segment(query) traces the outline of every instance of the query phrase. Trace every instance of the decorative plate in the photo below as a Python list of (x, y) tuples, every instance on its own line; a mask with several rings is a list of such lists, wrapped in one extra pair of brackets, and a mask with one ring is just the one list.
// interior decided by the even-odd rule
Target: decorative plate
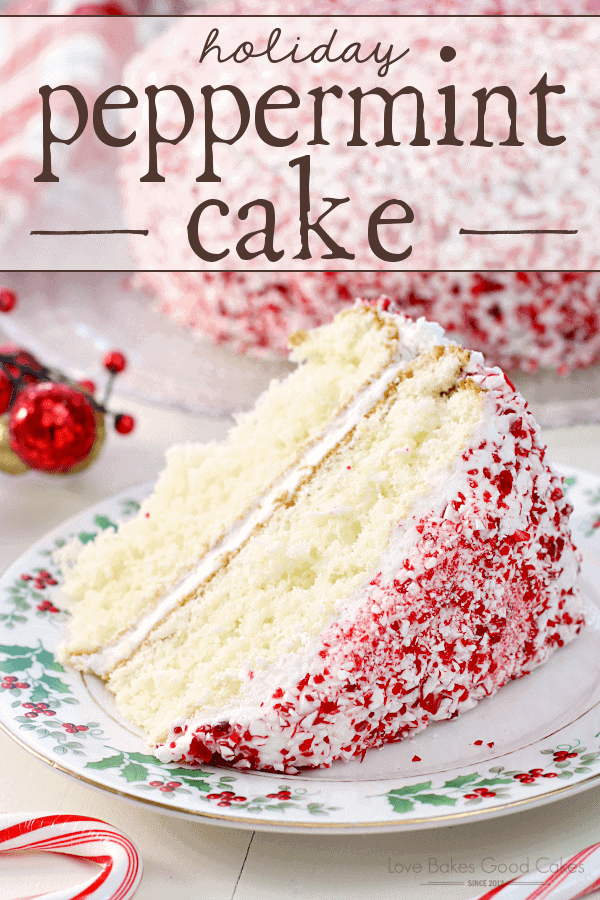
[(115, 528), (117, 519), (132, 515), (152, 485), (138, 486), (83, 513), (51, 533), (20, 558), (0, 580), (0, 727), (32, 754), (85, 783), (168, 813), (234, 827), (280, 831), (364, 832), (421, 829), (502, 815), (548, 802), (600, 784), (600, 476), (568, 468), (560, 468), (575, 512), (571, 524), (584, 557), (581, 586), (586, 603), (587, 627), (577, 639), (528, 676), (511, 683), (454, 721), (435, 723), (413, 739), (368, 752), (363, 762), (337, 763), (328, 769), (295, 776), (247, 773), (207, 766), (199, 768), (162, 764), (151, 755), (142, 737), (120, 717), (100, 680), (64, 669), (53, 656), (68, 614), (61, 610), (60, 572), (53, 560), (53, 551), (76, 535), (84, 544), (102, 530)]

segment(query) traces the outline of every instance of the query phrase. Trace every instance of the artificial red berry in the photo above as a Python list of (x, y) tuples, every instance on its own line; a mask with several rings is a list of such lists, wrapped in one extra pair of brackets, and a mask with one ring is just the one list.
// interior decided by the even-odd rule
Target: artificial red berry
[(14, 391), (13, 384), (7, 373), (4, 369), (0, 368), (0, 415), (4, 413), (9, 409), (13, 394)]
[(0, 312), (4, 313), (8, 313), (15, 307), (17, 300), (16, 294), (8, 289), (4, 288), (0, 290)]
[(91, 380), (83, 380), (78, 383), (80, 388), (90, 395), (94, 396), (96, 389), (95, 383)]
[(96, 439), (96, 421), (93, 408), (85, 395), (71, 386), (46, 382), (27, 387), (19, 394), (9, 416), (9, 438), (11, 448), (24, 463), (32, 468), (52, 473), (64, 473), (87, 457)]
[(120, 351), (114, 350), (105, 354), (102, 360), (104, 367), (113, 374), (121, 373), (126, 367), (127, 363), (126, 358)]
[(115, 417), (115, 430), (119, 433), (125, 435), (131, 433), (135, 426), (135, 421), (133, 417), (127, 414), (117, 414)]

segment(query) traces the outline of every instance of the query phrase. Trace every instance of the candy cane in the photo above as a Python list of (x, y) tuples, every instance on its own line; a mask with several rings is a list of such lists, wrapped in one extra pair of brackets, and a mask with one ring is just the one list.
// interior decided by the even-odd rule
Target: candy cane
[(490, 900), (494, 898), (501, 900), (576, 900), (600, 889), (600, 842), (576, 853), (565, 861), (540, 884), (531, 885), (532, 874), (526, 874), (507, 883), (493, 888), (472, 900)]
[(21, 814), (0, 814), (0, 853), (22, 849), (55, 852), (81, 857), (99, 865), (100, 869), (91, 879), (78, 886), (40, 895), (37, 900), (129, 900), (138, 888), (142, 875), (142, 864), (136, 849), (129, 839), (114, 827), (100, 820), (82, 816), (55, 814)]

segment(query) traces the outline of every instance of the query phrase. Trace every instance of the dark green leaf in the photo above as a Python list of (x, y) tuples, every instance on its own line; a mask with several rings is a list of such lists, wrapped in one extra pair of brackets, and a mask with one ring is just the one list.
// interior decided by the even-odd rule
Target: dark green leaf
[(47, 690), (43, 686), (38, 684), (33, 689), (30, 699), (33, 703), (44, 701), (49, 695)]
[(431, 789), (432, 784), (430, 780), (427, 782), (404, 786), (404, 787), (391, 790), (388, 795), (391, 800), (391, 795), (398, 796), (398, 797), (403, 796), (416, 794), (422, 791)]
[(194, 787), (198, 790), (206, 792), (210, 792), (214, 788), (210, 784), (206, 782), (188, 778), (184, 776), (179, 776), (183, 781), (189, 785)]
[(487, 787), (502, 784), (508, 784), (513, 783), (513, 779), (507, 778), (498, 777), (498, 778), (487, 779), (483, 779), (478, 782), (472, 787)]
[(134, 763), (129, 763), (121, 770), (120, 775), (125, 778), (127, 782), (144, 781), (146, 780), (148, 773), (144, 766)]
[(387, 795), (393, 809), (395, 813), (406, 813), (412, 811), (414, 808), (414, 804), (410, 800), (394, 796)]
[(40, 681), (44, 682), (50, 689), (60, 693), (70, 693), (70, 687), (64, 683), (59, 679), (45, 673), (40, 677)]
[(94, 518), (94, 524), (104, 530), (111, 528), (117, 531), (117, 525), (111, 521), (108, 517), (101, 515), (96, 515)]
[(31, 667), (32, 663), (31, 657), (12, 657), (0, 662), (0, 671), (10, 673), (24, 671)]
[(461, 788), (463, 785), (468, 784), (473, 781), (480, 777), (478, 773), (470, 773), (470, 774), (459, 776), (449, 781), (445, 781), (444, 788)]
[(141, 763), (145, 763), (158, 764), (157, 758), (151, 755), (134, 752), (128, 754), (128, 758), (133, 761)]
[(454, 806), (457, 802), (456, 798), (448, 797), (444, 795), (430, 794), (419, 794), (415, 799), (422, 803), (435, 806), (446, 805)]
[[(185, 777), (189, 779), (205, 778), (209, 778), (212, 774), (198, 769), (180, 768), (169, 768), (167, 772), (169, 776), (178, 776)], [(156, 763), (156, 758), (149, 757), (147, 761)], [(134, 758), (137, 754), (130, 754), (130, 758)], [(137, 760), (141, 762), (145, 760)]]
[(65, 671), (61, 664), (56, 661), (54, 655), (50, 652), (42, 648), (37, 654), (37, 661), (46, 669), (51, 669), (55, 671), (61, 672)]
[(78, 535), (79, 541), (84, 544), (85, 544), (94, 540), (96, 536), (96, 533), (80, 532)]
[(121, 753), (115, 756), (105, 758), (96, 762), (88, 763), (86, 764), (86, 768), (101, 770), (112, 768), (117, 768), (121, 766), (124, 760), (124, 755)]

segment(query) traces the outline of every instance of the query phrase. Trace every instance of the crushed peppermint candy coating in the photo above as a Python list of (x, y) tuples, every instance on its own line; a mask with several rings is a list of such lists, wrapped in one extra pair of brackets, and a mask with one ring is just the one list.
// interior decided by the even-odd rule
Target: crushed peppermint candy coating
[(500, 369), (485, 366), (479, 353), (472, 353), (464, 375), (483, 393), (485, 414), (441, 488), (429, 494), (407, 519), (398, 523), (370, 581), (304, 652), (269, 671), (280, 680), (276, 688), (264, 673), (244, 682), (244, 699), (235, 716), (204, 722), (200, 714), (172, 722), (167, 740), (154, 749), (161, 761), (227, 765), (235, 768), (294, 773), (303, 767), (330, 766), (334, 761), (361, 757), (367, 750), (414, 735), (433, 721), (452, 718), (493, 694), (509, 680), (525, 675), (578, 634), (583, 624), (582, 604), (575, 585), (580, 563), (568, 529), (569, 506), (559, 480), (549, 468), (539, 430), (524, 401)]

